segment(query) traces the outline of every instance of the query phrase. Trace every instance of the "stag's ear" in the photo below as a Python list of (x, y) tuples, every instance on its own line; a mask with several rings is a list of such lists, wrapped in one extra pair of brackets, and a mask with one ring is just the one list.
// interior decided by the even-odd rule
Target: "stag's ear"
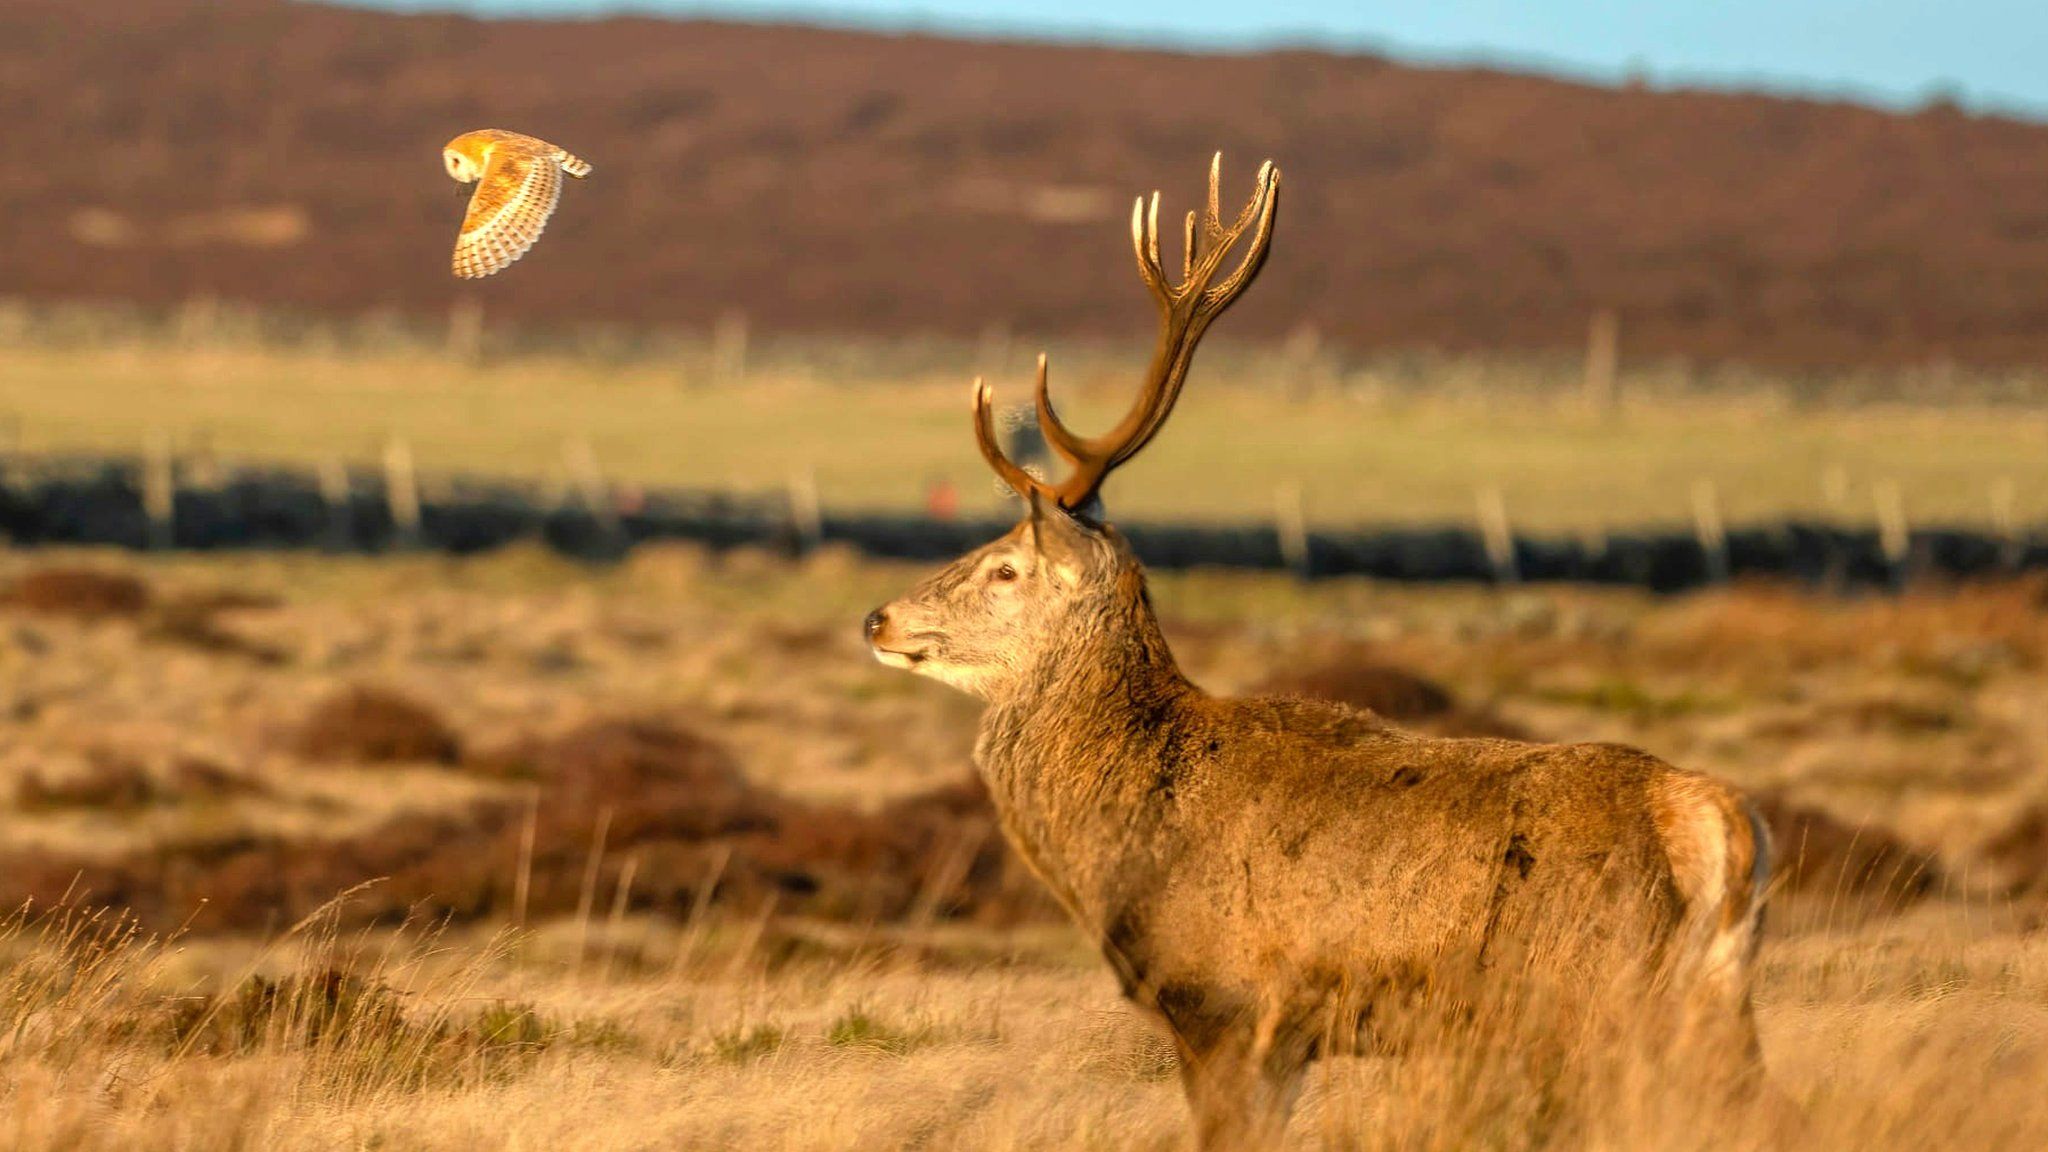
[(1053, 502), (1035, 503), (1031, 529), (1035, 550), (1055, 576), (1070, 584), (1078, 582), (1083, 575), (1093, 569), (1104, 552), (1105, 539), (1086, 522)]

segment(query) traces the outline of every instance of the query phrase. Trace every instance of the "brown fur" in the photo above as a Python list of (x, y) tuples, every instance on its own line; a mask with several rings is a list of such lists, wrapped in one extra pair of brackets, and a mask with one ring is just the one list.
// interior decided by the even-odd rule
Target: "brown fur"
[(1754, 1065), (1746, 983), (1769, 852), (1760, 821), (1734, 790), (1626, 747), (1423, 737), (1341, 704), (1289, 698), (1217, 699), (1182, 676), (1156, 624), (1140, 567), (1120, 535), (1053, 510), (1037, 511), (1013, 532), (951, 565), (868, 621), (877, 657), (962, 687), (988, 702), (975, 752), (1010, 842), (1101, 948), (1131, 1000), (1160, 1017), (1177, 1040), (1200, 1148), (1263, 1147), (1283, 1130), (1306, 1063), (1325, 1052), (1397, 1048), (1421, 1035), (1402, 1021), (1445, 1022), (1489, 996), (1583, 1020), (1638, 968), (1648, 988), (1679, 993)]

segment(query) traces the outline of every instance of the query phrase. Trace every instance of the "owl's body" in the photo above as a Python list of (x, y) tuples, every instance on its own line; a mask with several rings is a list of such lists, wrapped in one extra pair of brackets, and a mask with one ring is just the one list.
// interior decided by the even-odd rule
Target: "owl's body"
[(444, 147), (444, 162), (451, 177), (464, 184), (476, 184), (453, 255), (452, 269), (459, 278), (480, 278), (500, 271), (524, 255), (539, 238), (560, 197), (563, 173), (580, 180), (592, 172), (591, 164), (559, 147), (533, 137), (504, 130), (488, 129), (464, 133)]

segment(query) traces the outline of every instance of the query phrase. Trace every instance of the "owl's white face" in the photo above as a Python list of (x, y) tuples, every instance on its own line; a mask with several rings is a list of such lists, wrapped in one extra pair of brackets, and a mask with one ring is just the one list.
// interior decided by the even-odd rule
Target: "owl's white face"
[(477, 181), (482, 176), (482, 166), (465, 154), (453, 149), (444, 149), (444, 161), (449, 175), (458, 182), (466, 184)]

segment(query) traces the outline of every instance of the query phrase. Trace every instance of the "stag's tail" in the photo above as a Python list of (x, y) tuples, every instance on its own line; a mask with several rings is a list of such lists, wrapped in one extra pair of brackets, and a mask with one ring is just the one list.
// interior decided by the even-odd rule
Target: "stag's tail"
[(1771, 846), (1768, 828), (1757, 808), (1732, 787), (1702, 776), (1676, 772), (1655, 784), (1654, 811), (1683, 907), (1676, 976), (1719, 999), (1746, 1006), (1749, 969), (1758, 946), (1771, 870)]
[(1772, 863), (1771, 835), (1760, 809), (1735, 789), (1705, 777), (1676, 772), (1653, 785), (1653, 809), (1684, 907), (1675, 952), (1666, 955), (1677, 998), (1679, 1032), (1671, 1037), (1715, 1061), (1702, 1066), (1737, 1099), (1762, 1109), (1777, 1129), (1790, 1134), (1804, 1131), (1803, 1111), (1770, 1081), (1758, 1038), (1751, 995), (1751, 971), (1760, 941)]

